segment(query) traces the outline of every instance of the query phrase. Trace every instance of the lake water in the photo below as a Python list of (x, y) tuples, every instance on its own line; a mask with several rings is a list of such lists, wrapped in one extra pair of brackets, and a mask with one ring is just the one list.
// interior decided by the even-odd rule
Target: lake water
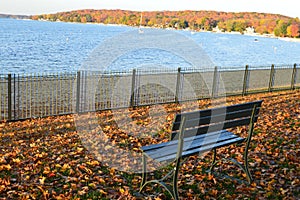
[[(96, 24), (81, 24), (24, 20), (4, 19), (0, 19), (0, 73), (30, 73), (75, 71), (81, 68), (82, 64), (88, 59), (93, 50), (111, 38), (119, 34), (134, 30), (138, 31), (137, 28), (122, 26), (108, 26)], [(289, 64), (300, 63), (300, 42), (291, 42), (278, 39), (234, 34), (226, 34), (203, 32), (192, 34), (188, 31), (175, 31), (178, 33), (190, 38), (204, 50), (216, 67), (217, 66), (235, 68), (243, 68), (247, 64), (251, 66), (268, 66), (272, 64), (285, 65)], [(149, 57), (152, 52), (148, 50), (134, 51), (134, 56), (130, 56), (118, 63), (114, 65), (114, 70), (134, 68), (133, 63), (128, 61), (135, 59), (141, 63), (145, 62), (151, 63), (152, 59), (158, 60), (164, 65), (180, 67), (186, 65), (179, 60), (172, 59), (172, 55), (164, 54), (164, 52), (157, 53)]]

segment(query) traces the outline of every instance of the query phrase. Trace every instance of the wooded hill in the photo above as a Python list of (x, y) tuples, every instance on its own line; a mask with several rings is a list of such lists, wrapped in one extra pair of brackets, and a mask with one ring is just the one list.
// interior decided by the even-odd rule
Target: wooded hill
[(28, 19), (31, 17), (24, 15), (18, 15), (4, 14), (0, 14), (0, 18), (5, 18), (20, 19)]
[(48, 14), (31, 16), (31, 19), (38, 20), (63, 21), (66, 22), (94, 23), (115, 24), (122, 24), (132, 26), (139, 26), (139, 25), (152, 27), (184, 29), (189, 28), (189, 29), (198, 31), (202, 30), (211, 31), (217, 27), (221, 31), (225, 31), (229, 32), (236, 31), (243, 33), (247, 27), (253, 27), (256, 33), (265, 34), (274, 34), (275, 36), (288, 37), (300, 37), (300, 22), (299, 18), (293, 18), (276, 14), (272, 14), (249, 12), (242, 12), (238, 13), (230, 12), (202, 11), (157, 11), (145, 12), (122, 10), (76, 10), (78, 11), (63, 12), (52, 14)]

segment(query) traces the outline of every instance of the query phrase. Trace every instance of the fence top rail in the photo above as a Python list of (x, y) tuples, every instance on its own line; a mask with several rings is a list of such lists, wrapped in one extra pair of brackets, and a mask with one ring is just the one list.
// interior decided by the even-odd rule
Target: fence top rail
[[(0, 78), (6, 78), (10, 74), (13, 76), (24, 77), (42, 77), (46, 76), (48, 77), (71, 76), (75, 76), (79, 72), (84, 74), (95, 75), (125, 75), (132, 74), (134, 70), (135, 72), (139, 74), (147, 74), (172, 73), (176, 73), (180, 70), (181, 73), (206, 72), (210, 72), (215, 70), (215, 67), (200, 68), (194, 67), (186, 67), (180, 68), (165, 68), (163, 69), (158, 68), (150, 69), (131, 69), (109, 70), (110, 69), (102, 70), (93, 70), (87, 71), (83, 70), (66, 72), (65, 71), (61, 72), (53, 72), (21, 73), (9, 73), (1, 72), (0, 74)], [(286, 69), (295, 68), (293, 67), (299, 68), (300, 64), (275, 64), (256, 66), (248, 65), (248, 70), (268, 69), (272, 69), (271, 68), (273, 65), (275, 69)], [(241, 71), (245, 70), (245, 67), (225, 67), (217, 66), (217, 70), (220, 71)]]
[(298, 68), (300, 67), (300, 64), (270, 64), (272, 65), (256, 66), (249, 66), (248, 69), (251, 70), (261, 70), (259, 69), (266, 70), (270, 70), (272, 67), (273, 65), (274, 69), (291, 69), (295, 67), (295, 65), (297, 69)]

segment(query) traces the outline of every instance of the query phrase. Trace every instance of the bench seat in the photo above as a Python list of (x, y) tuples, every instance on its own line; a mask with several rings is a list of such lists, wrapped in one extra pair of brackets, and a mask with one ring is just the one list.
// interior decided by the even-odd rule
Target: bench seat
[[(212, 132), (211, 133), (199, 135), (192, 137), (184, 138), (182, 157), (183, 158), (193, 155), (209, 151), (213, 149), (245, 141), (245, 139), (238, 136), (233, 133), (226, 130)], [(141, 148), (144, 154), (148, 157), (155, 160), (160, 162), (172, 160), (176, 159), (177, 152), (178, 140), (174, 140), (159, 144), (155, 144), (142, 147)]]

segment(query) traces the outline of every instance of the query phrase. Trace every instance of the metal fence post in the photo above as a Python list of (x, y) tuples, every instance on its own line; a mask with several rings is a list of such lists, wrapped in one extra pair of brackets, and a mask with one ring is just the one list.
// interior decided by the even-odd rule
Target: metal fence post
[(77, 73), (77, 84), (76, 99), (76, 113), (79, 113), (80, 105), (80, 84), (81, 74), (79, 70)]
[(268, 92), (271, 92), (273, 88), (274, 82), (275, 68), (274, 64), (272, 64), (270, 74), (269, 85)]
[(297, 71), (297, 64), (294, 64), (292, 75), (291, 84), (291, 90), (294, 90), (295, 88), (296, 79)]
[(12, 75), (10, 74), (8, 74), (8, 120), (11, 121), (12, 119)]
[(218, 96), (218, 90), (217, 92), (218, 86), (218, 67), (215, 67), (214, 70), (213, 78), (212, 93), (212, 98), (214, 98)]
[(244, 78), (243, 85), (243, 89), (242, 94), (243, 96), (247, 94), (248, 84), (249, 76), (248, 78), (249, 72), (249, 68), (248, 70), (249, 66), (247, 64), (245, 67)]
[(14, 79), (13, 77), (14, 81), (13, 80), (14, 84), (14, 90), (13, 88), (14, 93), (13, 91), (14, 97), (14, 101), (13, 99), (14, 105), (14, 110), (13, 108), (14, 112), (14, 120), (18, 119), (17, 118), (16, 115), (16, 109), (17, 111), (16, 106), (16, 95), (17, 97), (16, 90), (16, 74), (14, 74)]
[(136, 69), (133, 69), (132, 78), (131, 93), (130, 102), (130, 106), (133, 107), (135, 106), (135, 92), (136, 76)]
[(179, 66), (177, 76), (176, 87), (175, 102), (175, 103), (179, 103), (179, 94), (180, 90), (181, 78), (181, 69)]

